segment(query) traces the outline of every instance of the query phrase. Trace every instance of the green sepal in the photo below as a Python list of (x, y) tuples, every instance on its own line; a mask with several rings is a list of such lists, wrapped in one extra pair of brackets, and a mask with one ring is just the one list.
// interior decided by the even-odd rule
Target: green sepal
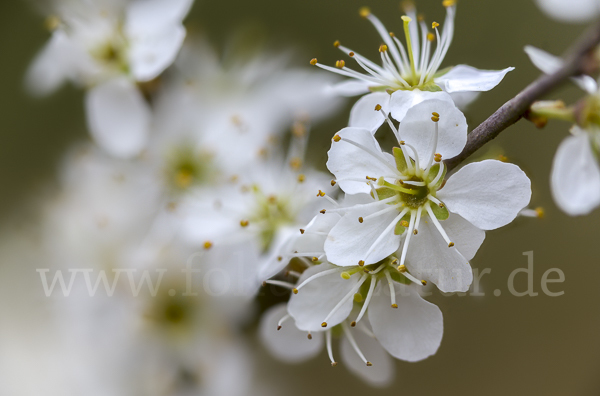
[[(399, 193), (398, 192), (388, 188), (382, 187), (378, 188), (376, 188), (378, 198), (381, 200), (395, 196)], [(370, 194), (374, 199), (375, 197), (372, 191)]]
[(406, 230), (406, 228), (401, 225), (402, 220), (400, 220), (396, 225), (394, 232), (395, 235), (402, 235)]
[(438, 78), (441, 77), (446, 74), (454, 68), (454, 66), (450, 66), (443, 69), (439, 70), (434, 74), (434, 78)]
[(437, 204), (433, 204), (430, 206), (435, 216), (438, 220), (444, 220), (448, 219), (449, 215), (449, 213), (446, 207), (441, 207)]
[(436, 84), (432, 81), (433, 82), (430, 82), (421, 86), (415, 87), (412, 89), (418, 89), (422, 91), (433, 92), (439, 92), (443, 90)]
[(368, 87), (369, 91), (374, 92), (386, 92), (387, 89), (389, 89), (389, 87), (383, 86), (370, 86)]
[(406, 158), (403, 151), (400, 147), (394, 147), (393, 149), (393, 153), (395, 160), (397, 169), (402, 173), (404, 173), (407, 169), (407, 165)]

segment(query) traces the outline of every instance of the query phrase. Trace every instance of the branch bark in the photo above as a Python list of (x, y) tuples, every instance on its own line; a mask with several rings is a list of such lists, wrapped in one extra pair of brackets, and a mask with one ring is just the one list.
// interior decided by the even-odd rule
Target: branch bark
[(590, 73), (594, 68), (597, 62), (592, 59), (593, 51), (600, 43), (600, 22), (587, 30), (571, 49), (566, 57), (563, 67), (555, 73), (550, 75), (542, 75), (513, 98), (507, 102), (469, 134), (466, 146), (460, 154), (444, 161), (449, 171), (453, 169), (487, 143), (498, 136), (501, 132), (516, 122), (524, 116), (532, 104), (557, 87), (571, 77)]

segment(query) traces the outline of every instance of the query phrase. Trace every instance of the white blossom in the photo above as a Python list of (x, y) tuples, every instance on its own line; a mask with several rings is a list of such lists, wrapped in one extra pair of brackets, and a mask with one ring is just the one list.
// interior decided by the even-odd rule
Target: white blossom
[(598, 17), (600, 14), (600, 3), (596, 0), (572, 0), (568, 1), (562, 0), (535, 0), (539, 8), (550, 17), (559, 21), (573, 23), (579, 23), (591, 21)]

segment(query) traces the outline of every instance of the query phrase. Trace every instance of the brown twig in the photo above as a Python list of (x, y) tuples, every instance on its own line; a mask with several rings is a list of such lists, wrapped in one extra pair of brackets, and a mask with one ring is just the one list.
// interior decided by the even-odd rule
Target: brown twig
[(541, 76), (513, 98), (507, 102), (469, 134), (466, 146), (459, 155), (444, 161), (450, 171), (488, 142), (496, 137), (504, 130), (516, 122), (525, 115), (532, 104), (567, 80), (571, 77), (583, 74), (589, 74), (595, 67), (596, 63), (592, 57), (593, 51), (600, 43), (600, 22), (587, 30), (571, 49), (566, 57), (563, 67), (554, 74)]

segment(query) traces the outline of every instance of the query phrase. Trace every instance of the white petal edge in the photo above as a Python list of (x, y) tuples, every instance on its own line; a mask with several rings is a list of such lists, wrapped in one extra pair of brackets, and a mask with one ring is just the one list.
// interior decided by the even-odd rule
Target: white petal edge
[(398, 90), (391, 95), (390, 105), (390, 112), (392, 117), (397, 121), (402, 122), (408, 110), (414, 106), (428, 99), (436, 99), (453, 103), (452, 98), (447, 92), (436, 92), (422, 91), (415, 89), (416, 90), (408, 91)]
[(142, 95), (134, 84), (126, 79), (114, 79), (93, 88), (87, 93), (85, 100), (88, 127), (92, 136), (98, 145), (111, 155), (122, 158), (130, 158), (140, 153), (145, 146), (147, 141), (151, 118), (151, 112)]
[(551, 174), (551, 188), (554, 199), (558, 206), (566, 213), (572, 216), (587, 215), (600, 204), (600, 168), (592, 150), (588, 134), (580, 129), (576, 135), (567, 137), (559, 146), (554, 158)]
[(455, 92), (474, 91), (478, 92), (491, 90), (499, 84), (508, 72), (514, 70), (514, 66), (501, 70), (480, 70), (467, 65), (457, 65), (441, 77), (435, 79), (436, 84), (442, 86), (446, 92), (451, 93)]
[(567, 1), (563, 0), (536, 0), (538, 7), (547, 15), (555, 20), (572, 23), (584, 23), (592, 20), (600, 15), (600, 3), (596, 0), (571, 0)]
[(529, 204), (531, 196), (531, 182), (524, 172), (516, 165), (494, 160), (486, 160), (479, 162), (468, 164), (450, 177), (443, 189), (438, 192), (438, 198), (444, 202), (449, 210), (460, 215), (477, 227), (483, 230), (492, 230), (506, 225), (515, 219), (519, 212)]
[(389, 290), (386, 294), (387, 287), (378, 286), (378, 292), (374, 295), (368, 310), (368, 315), (375, 335), (383, 347), (395, 358), (411, 362), (420, 361), (436, 353), (441, 343), (443, 332), (443, 315), (437, 306), (426, 301), (419, 295), (415, 285), (407, 285), (395, 283), (397, 309), (391, 308)]
[(362, 128), (369, 130), (374, 134), (377, 130), (385, 121), (383, 113), (375, 110), (376, 105), (381, 105), (383, 110), (387, 113), (389, 110), (390, 94), (383, 92), (378, 92), (376, 93), (371, 93), (360, 98), (354, 105), (351, 110), (349, 122), (349, 127)]

